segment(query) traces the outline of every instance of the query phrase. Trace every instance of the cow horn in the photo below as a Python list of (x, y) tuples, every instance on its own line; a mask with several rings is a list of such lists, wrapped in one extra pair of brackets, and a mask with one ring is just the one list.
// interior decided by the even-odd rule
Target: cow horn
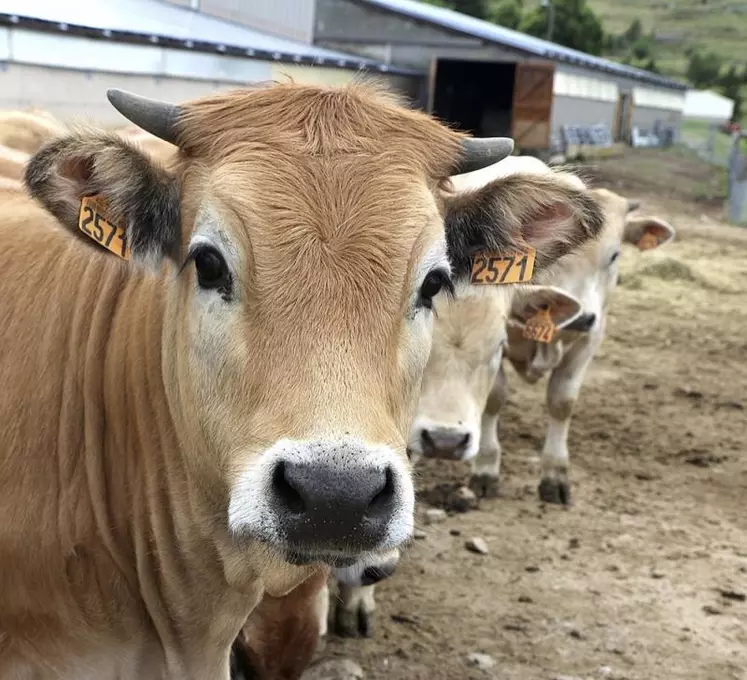
[(176, 145), (178, 136), (177, 124), (181, 109), (176, 105), (148, 98), (118, 89), (108, 89), (107, 94), (108, 101), (126, 118), (144, 130), (163, 140)]
[(462, 143), (462, 158), (454, 174), (460, 174), (478, 170), (493, 164), (509, 156), (514, 150), (514, 139), (503, 137), (477, 138), (473, 137), (465, 137)]

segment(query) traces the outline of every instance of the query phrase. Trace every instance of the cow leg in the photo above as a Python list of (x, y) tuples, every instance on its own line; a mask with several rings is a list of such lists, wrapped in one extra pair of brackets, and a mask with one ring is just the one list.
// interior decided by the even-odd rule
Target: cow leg
[(373, 630), (373, 615), (375, 611), (375, 585), (361, 586), (352, 586), (339, 581), (338, 601), (335, 612), (335, 632), (341, 637), (371, 637)]
[(569, 457), (567, 440), (572, 412), (583, 382), (584, 375), (602, 339), (601, 333), (592, 337), (585, 338), (571, 348), (550, 375), (547, 391), (547, 403), (549, 414), (548, 428), (541, 456), (541, 479), (538, 490), (540, 499), (544, 502), (569, 505), (571, 500), (569, 477)]
[(472, 463), (472, 472), (469, 486), (478, 497), (495, 497), (499, 494), (500, 478), (501, 448), (498, 436), (498, 425), (499, 413), (507, 398), (507, 381), (502, 364), (493, 387), (487, 401), (485, 409), (482, 415), (481, 424), (480, 446), (477, 454)]

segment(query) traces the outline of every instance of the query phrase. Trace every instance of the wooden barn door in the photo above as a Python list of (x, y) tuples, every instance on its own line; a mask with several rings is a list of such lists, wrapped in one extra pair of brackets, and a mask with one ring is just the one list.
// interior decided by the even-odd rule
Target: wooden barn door
[(551, 115), (553, 98), (554, 64), (545, 60), (516, 63), (512, 110), (512, 136), (517, 147), (531, 149), (547, 149), (550, 145)]

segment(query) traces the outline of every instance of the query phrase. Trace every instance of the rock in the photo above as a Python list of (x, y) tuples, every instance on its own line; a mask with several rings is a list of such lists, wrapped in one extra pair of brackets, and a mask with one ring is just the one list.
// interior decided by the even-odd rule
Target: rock
[(465, 542), (465, 548), (470, 551), (477, 554), (486, 555), (490, 552), (489, 551), (487, 544), (484, 539), (477, 537), (472, 537)]
[(470, 653), (467, 657), (467, 662), (470, 666), (475, 667), (481, 670), (491, 670), (495, 665), (495, 660), (489, 655), (481, 653)]
[(348, 659), (333, 659), (318, 664), (309, 668), (307, 672), (303, 674), (302, 680), (361, 680), (365, 677), (362, 668), (356, 663)]
[(461, 530), (457, 529), (451, 529), (449, 534), (456, 537), (461, 536)]
[(719, 615), (722, 613), (720, 609), (711, 605), (706, 605), (702, 607), (704, 614), (715, 616), (715, 615)]
[(437, 484), (420, 494), (423, 501), (432, 506), (443, 509), (450, 512), (456, 512), (463, 513), (476, 509), (479, 505), (479, 500), (473, 491), (467, 487), (459, 483), (454, 483), (447, 482)]
[(467, 512), (478, 508), (479, 502), (475, 493), (469, 488), (465, 486), (461, 486), (455, 491), (451, 500), (451, 508), (457, 512)]
[(580, 545), (580, 542), (578, 538), (571, 538), (568, 545), (569, 549), (578, 549)]
[(417, 540), (422, 540), (427, 538), (427, 534), (425, 531), (421, 530), (415, 530), (413, 534), (413, 538)]
[(538, 566), (534, 565), (530, 565), (526, 567), (525, 566), (525, 571), (529, 573), (535, 573), (539, 571), (540, 570)]
[(533, 603), (533, 601), (531, 597), (524, 595), (522, 595), (518, 597), (517, 601), (521, 603), (525, 603), (528, 604)]
[(726, 599), (741, 602), (747, 601), (747, 595), (744, 593), (729, 589), (719, 589), (721, 596)]
[(444, 522), (447, 518), (447, 515), (445, 511), (441, 509), (432, 508), (425, 511), (424, 518), (424, 522), (426, 525), (430, 525)]
[(663, 579), (665, 575), (664, 573), (657, 570), (653, 570), (651, 573), (651, 578), (656, 579)]
[(612, 668), (609, 666), (601, 666), (599, 670), (599, 674), (603, 677), (607, 677), (611, 675), (612, 675)]

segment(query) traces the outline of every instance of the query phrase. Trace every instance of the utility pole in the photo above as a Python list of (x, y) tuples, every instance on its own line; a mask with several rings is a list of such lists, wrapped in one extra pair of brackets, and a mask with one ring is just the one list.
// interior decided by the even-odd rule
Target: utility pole
[(541, 0), (541, 6), (547, 10), (548, 20), (546, 38), (546, 40), (551, 41), (554, 30), (555, 18), (555, 8), (553, 4), (552, 0)]

